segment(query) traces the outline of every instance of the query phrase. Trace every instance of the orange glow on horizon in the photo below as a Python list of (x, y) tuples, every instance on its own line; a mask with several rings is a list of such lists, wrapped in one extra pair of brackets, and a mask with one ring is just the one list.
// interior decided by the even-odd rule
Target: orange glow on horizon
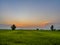
[(51, 22), (45, 21), (41, 21), (40, 23), (36, 23), (26, 22), (9, 22), (6, 24), (12, 24), (10, 25), (14, 24), (18, 27), (36, 27), (34, 26), (44, 27), (50, 23)]
[(40, 27), (44, 27), (50, 23), (51, 22), (45, 21), (44, 21), (40, 23)]

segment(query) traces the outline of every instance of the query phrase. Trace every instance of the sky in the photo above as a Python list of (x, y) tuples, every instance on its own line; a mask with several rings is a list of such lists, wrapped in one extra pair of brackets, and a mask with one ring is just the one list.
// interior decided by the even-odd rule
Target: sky
[[(31, 27), (32, 28), (32, 27), (46, 27), (46, 26), (48, 27), (48, 26), (53, 25), (60, 28), (59, 24), (60, 25), (60, 21), (59, 20), (60, 20), (60, 0), (0, 0), (0, 25), (4, 24), (3, 25), (12, 25), (12, 24), (15, 24), (17, 27), (24, 27), (24, 28), (27, 27), (28, 28), (28, 27)], [(1, 27), (1, 26), (0, 27)], [(3, 27), (3, 26), (2, 27)]]

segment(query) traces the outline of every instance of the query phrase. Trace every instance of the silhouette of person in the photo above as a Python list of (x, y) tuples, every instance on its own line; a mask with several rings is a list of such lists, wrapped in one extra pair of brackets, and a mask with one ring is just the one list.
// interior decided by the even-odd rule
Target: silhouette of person
[(15, 30), (16, 28), (15, 24), (14, 23), (11, 27), (12, 30)]
[(54, 26), (52, 24), (51, 27), (50, 27), (52, 31), (54, 30)]

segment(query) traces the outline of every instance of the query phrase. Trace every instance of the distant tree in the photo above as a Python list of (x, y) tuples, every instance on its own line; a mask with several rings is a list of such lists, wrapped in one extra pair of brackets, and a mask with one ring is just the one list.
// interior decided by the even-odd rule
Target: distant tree
[(16, 28), (15, 24), (14, 23), (11, 27), (12, 30), (15, 30)]
[(52, 31), (54, 30), (54, 26), (52, 24), (51, 27), (50, 27)]
[(35, 30), (40, 30), (38, 28)]

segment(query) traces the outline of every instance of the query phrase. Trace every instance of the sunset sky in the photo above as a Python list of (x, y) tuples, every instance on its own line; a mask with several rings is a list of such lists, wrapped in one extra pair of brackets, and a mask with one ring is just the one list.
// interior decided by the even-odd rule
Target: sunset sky
[(26, 28), (31, 27), (36, 27), (36, 26), (40, 27), (44, 27), (49, 25), (53, 25), (52, 24), (57, 26), (60, 27), (59, 24), (60, 26), (60, 0), (0, 0), (0, 24), (4, 24), (9, 25), (15, 24), (18, 28), (19, 26), (22, 27), (28, 27)]

